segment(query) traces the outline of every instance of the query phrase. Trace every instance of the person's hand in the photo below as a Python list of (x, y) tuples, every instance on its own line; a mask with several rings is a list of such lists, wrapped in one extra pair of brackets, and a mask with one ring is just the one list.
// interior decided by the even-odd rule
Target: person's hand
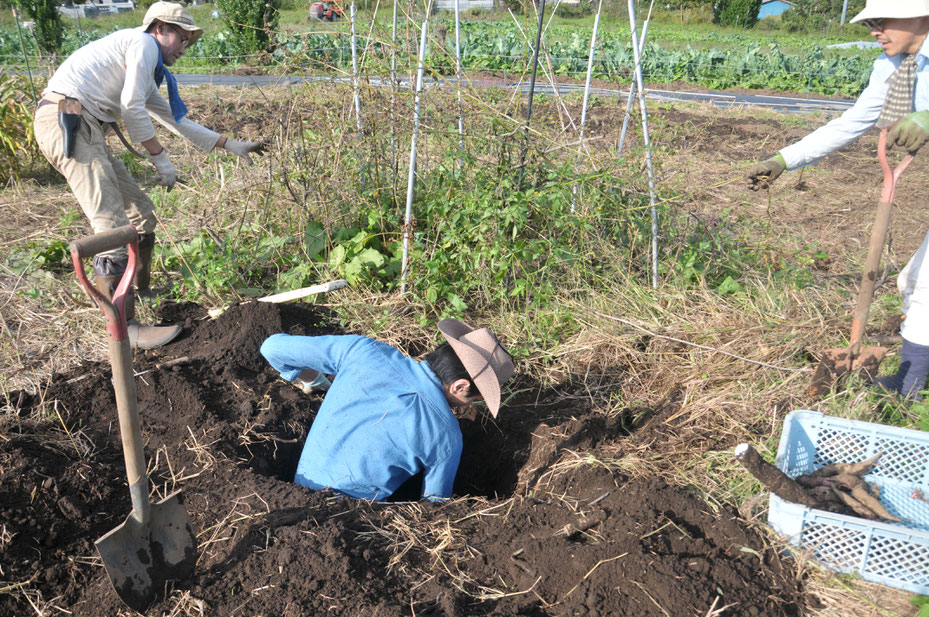
[(909, 153), (916, 153), (929, 139), (929, 111), (917, 111), (907, 115), (895, 123), (888, 132), (888, 146), (898, 145)]
[(251, 153), (260, 155), (265, 152), (266, 146), (263, 142), (244, 142), (231, 139), (227, 139), (223, 147), (230, 152), (243, 159), (247, 164), (251, 164), (252, 161), (249, 155)]
[(755, 191), (762, 189), (767, 189), (773, 181), (781, 175), (786, 168), (786, 164), (780, 152), (767, 160), (757, 163), (750, 168), (746, 176), (748, 183), (748, 189)]
[(168, 156), (164, 147), (157, 155), (150, 155), (152, 161), (159, 175), (159, 183), (166, 187), (170, 191), (173, 187), (176, 181), (176, 169)]

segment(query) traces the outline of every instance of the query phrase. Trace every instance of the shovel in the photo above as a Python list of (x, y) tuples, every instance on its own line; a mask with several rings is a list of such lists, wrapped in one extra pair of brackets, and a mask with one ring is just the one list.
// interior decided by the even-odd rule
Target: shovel
[(862, 347), (861, 344), (877, 278), (881, 255), (890, 220), (896, 181), (914, 158), (910, 153), (892, 170), (887, 160), (886, 149), (888, 129), (884, 128), (879, 134), (878, 156), (884, 175), (883, 187), (870, 240), (852, 324), (848, 348), (828, 349), (822, 352), (809, 389), (810, 397), (818, 398), (827, 392), (841, 377), (854, 370), (861, 370), (872, 376), (877, 374), (878, 368), (887, 351), (884, 347)]
[[(72, 259), (79, 282), (96, 301), (106, 317), (110, 356), (120, 429), (133, 511), (122, 524), (98, 539), (95, 543), (116, 593), (130, 608), (143, 613), (164, 596), (168, 582), (188, 579), (193, 575), (197, 554), (196, 536), (179, 490), (154, 505), (149, 499), (149, 484), (146, 469), (126, 321), (126, 299), (130, 293), (138, 255), (138, 235), (133, 227), (129, 225), (70, 242)], [(85, 273), (82, 259), (129, 244), (129, 263), (110, 302), (89, 281)]]

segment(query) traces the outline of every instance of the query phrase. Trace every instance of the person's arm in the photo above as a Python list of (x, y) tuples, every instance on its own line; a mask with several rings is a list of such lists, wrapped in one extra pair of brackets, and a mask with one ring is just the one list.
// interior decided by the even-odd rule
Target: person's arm
[(176, 122), (172, 115), (169, 102), (162, 96), (158, 90), (154, 90), (146, 102), (147, 113), (162, 125), (176, 135), (188, 140), (203, 152), (211, 152), (222, 136), (218, 133), (191, 120), (187, 116)]
[(285, 334), (275, 334), (266, 339), (259, 350), (273, 368), (281, 374), (282, 378), (288, 381), (295, 381), (306, 368), (328, 374), (337, 375), (352, 353), (365, 353), (364, 346), (370, 343), (371, 339), (354, 335), (304, 336), (296, 336)]
[(829, 154), (853, 142), (874, 126), (880, 114), (888, 89), (887, 80), (896, 68), (893, 61), (883, 55), (876, 60), (867, 86), (851, 108), (838, 117), (797, 142), (780, 150), (787, 169), (792, 170), (817, 162)]
[(430, 501), (439, 501), (451, 498), (453, 491), (454, 480), (459, 466), (462, 447), (460, 439), (451, 447), (449, 452), (434, 464), (426, 468), (424, 472), (423, 497)]
[(163, 150), (155, 135), (155, 130), (147, 109), (147, 103), (150, 91), (154, 90), (154, 71), (158, 58), (157, 43), (147, 35), (134, 41), (127, 48), (125, 57), (126, 67), (125, 77), (120, 94), (120, 113), (125, 123), (130, 141), (142, 144), (153, 156)]

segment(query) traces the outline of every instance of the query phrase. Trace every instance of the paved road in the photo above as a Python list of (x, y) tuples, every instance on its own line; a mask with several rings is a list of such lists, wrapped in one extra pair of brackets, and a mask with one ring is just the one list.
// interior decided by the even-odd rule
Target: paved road
[[(646, 96), (649, 101), (707, 103), (723, 108), (757, 106), (783, 112), (801, 113), (821, 110), (841, 112), (853, 105), (851, 100), (794, 97), (748, 94), (732, 94), (712, 91), (694, 92), (646, 89)], [(179, 83), (189, 85), (206, 84), (226, 86), (281, 86), (296, 85), (312, 82), (349, 83), (351, 78), (345, 77), (242, 75), (215, 75), (175, 74)], [(520, 88), (523, 92), (528, 92), (528, 83), (507, 83), (499, 81), (476, 80), (469, 83), (476, 87), (491, 87)], [(629, 90), (600, 88), (591, 88), (591, 94), (599, 96), (627, 96)], [(578, 84), (558, 84), (559, 93), (583, 91), (583, 86)], [(536, 82), (536, 94), (553, 94), (554, 90), (549, 83)], [(390, 82), (376, 77), (370, 77), (367, 82), (376, 87), (386, 87)], [(427, 86), (448, 86), (453, 85), (443, 80), (427, 79)], [(401, 79), (401, 86), (409, 87), (408, 79)]]

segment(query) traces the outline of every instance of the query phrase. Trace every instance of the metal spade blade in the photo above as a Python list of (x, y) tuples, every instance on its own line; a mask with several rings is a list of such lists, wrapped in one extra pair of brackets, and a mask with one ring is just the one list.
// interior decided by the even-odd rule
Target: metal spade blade
[(143, 613), (163, 597), (170, 582), (187, 580), (193, 575), (197, 558), (197, 547), (196, 536), (185, 506), (182, 493), (178, 491), (159, 502), (150, 505), (150, 518), (148, 523), (142, 523), (131, 513), (126, 521), (97, 540), (95, 544), (103, 560), (105, 568), (116, 592), (125, 603), (136, 611)]

